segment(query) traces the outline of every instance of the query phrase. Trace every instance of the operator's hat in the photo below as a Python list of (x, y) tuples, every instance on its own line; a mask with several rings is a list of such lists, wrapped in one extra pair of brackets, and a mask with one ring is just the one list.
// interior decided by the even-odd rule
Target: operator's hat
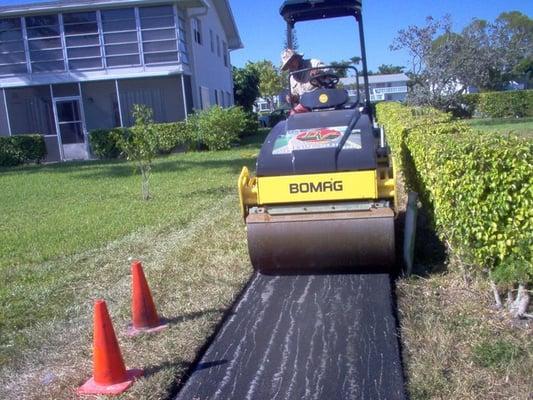
[(287, 64), (295, 57), (302, 57), (302, 54), (297, 53), (292, 49), (288, 48), (284, 50), (283, 50), (281, 54), (281, 58), (282, 62), (281, 69), (282, 71), (286, 70)]

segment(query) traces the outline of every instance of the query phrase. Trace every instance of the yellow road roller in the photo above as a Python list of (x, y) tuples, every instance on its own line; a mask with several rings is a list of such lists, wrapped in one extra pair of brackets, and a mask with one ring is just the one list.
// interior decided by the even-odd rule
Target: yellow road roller
[[(255, 177), (244, 167), (238, 179), (238, 188), (242, 215), (246, 224), (249, 252), (252, 264), (256, 270), (266, 273), (296, 271), (343, 270), (348, 271), (358, 267), (388, 267), (394, 263), (395, 253), (394, 227), (395, 213), (395, 186), (393, 162), (383, 136), (375, 125), (370, 101), (361, 7), (361, 0), (288, 0), (281, 5), (280, 13), (287, 23), (287, 43), (292, 43), (292, 32), (296, 22), (353, 15), (358, 24), (362, 66), (362, 88), (359, 84), (359, 72), (355, 67), (347, 66), (356, 78), (356, 87), (350, 95), (342, 88), (338, 88), (339, 77), (335, 72), (339, 67), (326, 66), (314, 71), (310, 82), (316, 89), (300, 96), (300, 102), (309, 112), (295, 113), (277, 124), (269, 133), (259, 152)], [(310, 69), (304, 69), (291, 74), (305, 72)]]

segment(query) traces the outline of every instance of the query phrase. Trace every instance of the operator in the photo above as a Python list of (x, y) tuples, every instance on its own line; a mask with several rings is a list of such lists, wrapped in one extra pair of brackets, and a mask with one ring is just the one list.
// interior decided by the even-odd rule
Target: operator
[[(320, 70), (310, 70), (291, 75), (290, 82), (290, 91), (286, 98), (287, 102), (293, 106), (290, 114), (298, 113), (311, 111), (299, 103), (300, 96), (305, 93), (318, 89), (310, 83), (311, 78), (321, 72)], [(291, 49), (286, 49), (282, 52), (281, 57), (282, 63), (281, 70), (291, 72), (303, 69), (325, 67), (324, 63), (317, 59), (304, 59), (302, 54), (300, 54)]]

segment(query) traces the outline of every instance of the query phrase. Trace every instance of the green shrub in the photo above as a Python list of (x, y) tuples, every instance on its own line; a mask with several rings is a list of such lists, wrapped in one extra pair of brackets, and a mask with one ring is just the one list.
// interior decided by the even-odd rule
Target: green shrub
[(190, 141), (190, 135), (186, 121), (179, 121), (181, 122), (156, 124), (154, 125), (158, 136), (158, 151), (161, 153), (169, 153), (178, 147), (188, 145)]
[(259, 125), (259, 118), (257, 113), (251, 112), (246, 112), (245, 114), (246, 118), (243, 130), (238, 133), (239, 137), (242, 138), (242, 137), (254, 135), (258, 133)]
[(19, 149), (17, 149), (13, 142), (11, 137), (0, 137), (0, 166), (15, 166), (23, 163)]
[(436, 112), (424, 112), (394, 103), (383, 103), (378, 105), (379, 122), (385, 126), (390, 145), (397, 164), (404, 170), (407, 186), (418, 191), (422, 200), (428, 207), (437, 230), (465, 259), (479, 270), (487, 268), (503, 281), (512, 282), (533, 280), (533, 270), (531, 250), (533, 242), (533, 142), (516, 137), (476, 131), (459, 121), (453, 121), (447, 114)]
[(29, 162), (40, 162), (46, 155), (46, 151), (44, 139), (41, 135), (35, 134), (26, 134), (7, 137), (0, 137), (0, 166), (13, 166)]
[(23, 135), (17, 135), (11, 137), (13, 143), (21, 152), (23, 162), (34, 162), (39, 163), (46, 155), (46, 148), (45, 144), (44, 139), (41, 135), (37, 134), (27, 134)]
[(125, 128), (114, 128), (112, 129), (102, 129), (94, 130), (89, 133), (89, 141), (92, 153), (98, 158), (103, 159), (111, 159), (118, 158), (121, 152), (116, 142), (116, 136), (113, 132), (116, 130), (120, 130)]
[[(157, 133), (158, 143), (158, 153), (168, 153), (179, 147), (184, 146), (188, 148), (216, 150), (227, 149), (241, 137), (256, 134), (258, 130), (257, 116), (253, 113), (245, 113), (241, 107), (223, 108), (216, 106), (189, 116), (188, 121), (169, 123), (151, 124)], [(99, 158), (118, 158), (121, 153), (117, 144), (117, 138), (128, 136), (129, 127), (108, 129), (94, 130), (90, 132), (89, 137), (92, 153)]]
[(211, 108), (190, 116), (188, 122), (192, 137), (191, 139), (195, 148), (201, 148), (205, 147), (210, 150), (220, 150), (230, 148), (232, 144), (238, 141), (239, 137), (246, 127), (246, 115), (241, 107), (223, 108), (216, 106)]

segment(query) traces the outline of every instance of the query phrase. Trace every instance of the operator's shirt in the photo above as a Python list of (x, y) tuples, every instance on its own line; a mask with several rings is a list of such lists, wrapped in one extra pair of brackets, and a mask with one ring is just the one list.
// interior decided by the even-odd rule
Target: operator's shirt
[[(309, 83), (311, 76), (310, 71), (305, 71), (300, 73), (292, 75), (290, 79), (291, 91), (292, 94), (296, 94), (300, 96), (305, 93), (313, 91), (317, 89), (317, 88)], [(317, 59), (303, 59), (301, 67), (298, 69), (312, 68), (323, 67), (326, 65)]]

